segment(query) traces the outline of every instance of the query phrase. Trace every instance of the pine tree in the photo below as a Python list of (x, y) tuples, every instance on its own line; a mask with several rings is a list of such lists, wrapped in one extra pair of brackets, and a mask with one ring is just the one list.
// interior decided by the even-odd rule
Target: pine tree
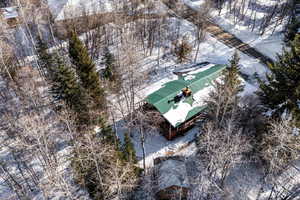
[(56, 55), (56, 68), (52, 70), (52, 75), (50, 92), (53, 96), (55, 100), (59, 102), (62, 101), (73, 111), (77, 114), (78, 121), (82, 124), (88, 124), (88, 109), (86, 105), (86, 98), (83, 91), (76, 78), (75, 72), (71, 68), (67, 67), (58, 55)]
[(115, 145), (118, 150), (119, 148), (119, 141), (117, 141), (115, 134), (111, 127), (109, 126), (104, 118), (100, 116), (99, 115), (96, 123), (100, 128), (101, 130), (99, 134), (100, 134), (99, 136), (104, 139), (105, 142), (108, 143)]
[(109, 50), (108, 48), (105, 48), (104, 53), (105, 51), (104, 56), (104, 62), (106, 67), (104, 71), (104, 78), (109, 79), (107, 80), (113, 81), (114, 79), (115, 64), (113, 63), (115, 63), (115, 59), (113, 55)]
[(128, 162), (135, 163), (137, 163), (136, 153), (133, 145), (130, 138), (128, 133), (125, 133), (125, 135), (123, 149), (124, 160)]
[(53, 97), (55, 102), (62, 102), (66, 104), (69, 109), (73, 111), (76, 115), (77, 122), (81, 124), (88, 124), (89, 120), (88, 111), (86, 104), (86, 97), (84, 94), (84, 92), (78, 82), (75, 74), (72, 69), (65, 65), (65, 63), (56, 51), (52, 54), (48, 53), (47, 49), (48, 49), (47, 45), (42, 40), (39, 36), (37, 41), (37, 46), (38, 60), (39, 64), (43, 71), (50, 85), (50, 92)]
[(275, 111), (273, 115), (279, 117), (283, 112), (287, 111), (293, 115), (294, 119), (296, 119), (299, 124), (300, 116), (299, 102), (300, 100), (300, 36), (298, 35), (291, 44), (291, 48), (289, 51), (285, 50), (282, 55), (278, 55), (278, 61), (273, 64), (269, 64), (269, 68), (272, 73), (267, 76), (267, 82), (263, 82), (263, 81), (259, 79), (261, 92), (259, 92), (260, 98), (263, 104), (267, 107)]
[(98, 73), (97, 73), (95, 65), (92, 60), (88, 53), (88, 51), (77, 35), (75, 31), (73, 31), (70, 38), (69, 43), (69, 54), (73, 63), (76, 67), (76, 71), (80, 79), (82, 86), (86, 89), (88, 93), (91, 97), (97, 109), (104, 109), (106, 106), (106, 101), (104, 93), (105, 92), (103, 88), (101, 88), (101, 85)]
[(47, 52), (48, 47), (44, 41), (39, 37), (37, 39), (37, 53), (39, 66), (40, 66), (42, 71), (44, 75), (48, 80), (52, 77), (55, 64), (55, 62), (56, 62), (54, 58), (51, 54)]
[(105, 79), (109, 80), (109, 88), (114, 92), (119, 92), (121, 87), (121, 76), (117, 69), (117, 67), (115, 63), (116, 61), (114, 55), (110, 52), (108, 48), (106, 47), (104, 51), (104, 62), (106, 67), (104, 71), (103, 75)]
[(236, 50), (230, 61), (229, 60), (230, 64), (229, 67), (225, 70), (223, 74), (224, 76), (224, 84), (226, 87), (229, 93), (232, 93), (229, 95), (236, 95), (241, 91), (243, 90), (243, 86), (241, 85), (241, 81), (239, 78), (239, 73), (240, 69), (239, 64), (240, 59), (238, 54)]
[(236, 51), (230, 61), (230, 65), (223, 71), (223, 76), (220, 81), (215, 81), (215, 89), (209, 95), (207, 102), (207, 112), (216, 123), (215, 126), (224, 126), (226, 119), (231, 119), (235, 117), (233, 111), (237, 111), (239, 109), (238, 105), (239, 99), (239, 93), (244, 89), (239, 78), (239, 57)]
[(285, 35), (285, 41), (290, 41), (294, 40), (294, 39), (297, 34), (297, 32), (300, 26), (300, 21), (296, 20), (298, 19), (293, 18), (290, 24), (288, 25), (286, 34)]

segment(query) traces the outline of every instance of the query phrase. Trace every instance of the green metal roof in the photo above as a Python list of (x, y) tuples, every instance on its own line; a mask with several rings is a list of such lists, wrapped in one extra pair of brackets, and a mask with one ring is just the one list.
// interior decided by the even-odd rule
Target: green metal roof
[[(180, 104), (173, 102), (167, 102), (172, 99), (179, 93), (180, 93), (183, 88), (188, 87), (192, 90), (192, 95), (211, 85), (212, 81), (219, 77), (223, 69), (226, 68), (226, 65), (212, 65), (212, 66), (203, 71), (196, 73), (190, 72), (183, 76), (179, 76), (177, 80), (175, 80), (165, 83), (160, 89), (149, 95), (146, 99), (148, 103), (153, 105), (173, 126), (173, 127), (177, 127), (185, 121), (197, 114), (204, 109), (205, 109), (205, 105), (194, 106), (194, 101), (198, 100), (193, 98), (193, 95), (183, 100), (182, 103), (187, 103), (185, 106), (185, 110), (188, 109), (188, 113), (185, 113), (184, 119), (180, 121), (175, 123), (172, 119), (165, 114), (172, 109), (176, 114), (180, 115), (180, 112), (176, 113), (177, 108)], [(189, 103), (190, 107), (186, 107)]]

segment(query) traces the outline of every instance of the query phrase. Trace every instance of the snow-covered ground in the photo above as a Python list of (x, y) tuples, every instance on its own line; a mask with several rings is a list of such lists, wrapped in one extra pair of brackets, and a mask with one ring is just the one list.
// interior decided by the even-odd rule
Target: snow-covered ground
[[(228, 62), (231, 58), (236, 49), (230, 48), (217, 40), (208, 34), (207, 33), (205, 40), (200, 45), (200, 50), (196, 62), (180, 64), (177, 63), (176, 60), (167, 58), (166, 59), (162, 59), (159, 66), (157, 66), (157, 48), (154, 54), (150, 57), (148, 57), (141, 61), (140, 65), (143, 66), (143, 70), (152, 69), (157, 69), (158, 74), (156, 74), (153, 76), (146, 82), (143, 90), (139, 91), (139, 95), (142, 99), (153, 92), (157, 90), (165, 83), (169, 81), (177, 79), (177, 76), (173, 74), (173, 71), (177, 71), (183, 69), (188, 68), (198, 63), (205, 62), (207, 61), (211, 63), (218, 64), (228, 64)], [(253, 58), (240, 52), (239, 51), (240, 59), (241, 72), (251, 77), (256, 75), (263, 77), (268, 70), (267, 68), (256, 59)], [(195, 32), (196, 28), (193, 24), (185, 20), (179, 20), (175, 18), (170, 18), (170, 24), (174, 24), (179, 23), (180, 25), (181, 36), (188, 36), (191, 44), (193, 45), (195, 40)], [(194, 47), (192, 52), (191, 59), (194, 59), (196, 52), (196, 48)]]
[[(196, 62), (192, 62), (183, 64), (178, 64), (172, 55), (161, 59), (159, 66), (157, 62), (158, 48), (154, 50), (152, 56), (148, 56), (139, 62), (140, 70), (152, 72), (155, 68), (156, 74), (150, 73), (149, 79), (145, 81), (137, 95), (139, 100), (143, 100), (146, 96), (158, 89), (165, 83), (178, 77), (172, 73), (175, 71), (190, 68), (197, 63), (206, 61), (218, 64), (227, 64), (236, 49), (230, 48), (207, 34), (205, 40), (200, 45), (200, 50)], [(162, 136), (157, 133), (146, 133), (147, 137), (145, 142), (146, 158), (146, 163), (147, 167), (153, 166), (153, 159), (157, 157), (176, 154), (192, 157), (196, 150), (195, 144), (191, 143), (197, 134), (201, 133), (200, 123), (183, 136), (179, 137), (172, 141), (168, 141)], [(254, 30), (253, 34), (242, 25), (233, 26), (229, 17), (224, 12), (218, 17), (215, 12), (214, 18), (225, 29), (233, 33), (247, 43), (273, 58), (275, 54), (281, 52), (282, 42), (282, 34), (275, 32), (273, 36), (267, 34), (263, 36), (259, 36)], [(257, 85), (253, 78), (257, 75), (263, 77), (268, 69), (257, 60), (239, 52), (241, 59), (240, 63), (241, 67), (241, 72), (249, 77), (249, 81), (245, 81), (245, 89), (242, 95), (252, 95), (257, 89)], [(170, 18), (168, 22), (170, 29), (174, 31), (176, 26), (180, 23), (180, 37), (187, 36), (194, 48), (191, 57), (193, 61), (196, 53), (195, 38), (196, 27), (185, 20), (181, 20), (174, 18)], [(86, 4), (84, 5), (92, 9), (94, 0), (87, 3), (82, 0), (70, 0), (68, 5), (67, 0), (48, 0), (50, 7), (58, 19), (63, 19), (70, 16), (65, 16), (65, 6), (69, 6), (80, 5), (80, 2)], [(142, 152), (139, 131), (134, 130), (132, 140), (134, 145), (139, 159), (139, 165), (142, 166)], [(128, 131), (123, 120), (118, 118), (117, 127), (117, 132), (120, 138), (123, 139), (124, 133)], [(201, 4), (202, 0), (183, 0), (197, 10)], [(66, 164), (64, 170), (67, 170), (68, 164), (63, 156), (66, 156), (71, 151), (67, 148), (58, 152), (63, 157), (61, 162)], [(102, 0), (105, 11), (109, 11), (112, 7), (109, 0)], [(6, 187), (1, 187), (0, 197), (6, 199), (5, 193)], [(6, 150), (1, 148), (1, 157), (5, 154)], [(249, 176), (256, 176), (260, 177), (256, 172)], [(243, 173), (237, 173), (240, 177), (242, 177)], [(116, 115), (121, 114), (115, 109)], [(257, 183), (255, 178), (252, 185)], [(82, 14), (76, 13), (77, 17)], [(159, 52), (164, 52), (161, 48)]]
[[(278, 53), (280, 54), (284, 45), (283, 38), (284, 40), (284, 35), (282, 31), (284, 27), (285, 20), (282, 24), (278, 24), (273, 34), (273, 30), (274, 26), (269, 27), (263, 35), (260, 34), (258, 29), (254, 29), (252, 32), (248, 25), (243, 21), (239, 22), (235, 24), (232, 14), (227, 13), (225, 7), (220, 14), (220, 16), (217, 10), (212, 10), (211, 15), (214, 21), (225, 30), (233, 34), (243, 41), (256, 49), (265, 55), (270, 57), (272, 59), (276, 59)], [(181, 0), (190, 7), (196, 10), (200, 9), (203, 4), (205, 0)], [(262, 6), (269, 4), (274, 3), (274, 1), (268, 0), (269, 1), (263, 0), (258, 3)], [(245, 18), (250, 18), (252, 10), (252, 7), (247, 8), (247, 10)], [(257, 13), (257, 22), (263, 16), (264, 12), (263, 10)], [(248, 7), (250, 4), (245, 3)]]
[[(197, 159), (195, 155), (197, 148), (193, 141), (196, 135), (201, 133), (201, 122), (183, 136), (179, 137), (172, 141), (168, 141), (162, 136), (157, 133), (148, 133), (145, 143), (146, 157), (146, 166), (149, 167), (153, 166), (153, 160), (157, 157), (162, 156), (179, 155), (187, 157), (187, 170), (191, 180), (192, 188), (198, 186), (197, 183), (201, 169), (196, 169), (195, 163)], [(241, 200), (239, 199), (255, 200), (260, 194), (262, 199), (267, 199), (271, 192), (271, 186), (264, 181), (264, 174), (261, 167), (256, 163), (245, 163), (238, 164), (230, 174), (226, 180), (226, 188), (229, 192), (228, 199), (232, 199)], [(175, 60), (169, 59), (162, 59), (159, 66), (157, 66), (157, 48), (152, 57), (148, 57), (141, 61), (141, 66), (143, 66), (143, 70), (152, 69), (156, 69), (157, 74), (152, 76), (146, 81), (138, 95), (141, 100), (153, 92), (159, 89), (166, 82), (177, 79), (177, 76), (172, 73), (175, 71), (193, 69), (197, 72), (197, 68), (193, 68), (195, 63), (178, 64)], [(235, 49), (230, 48), (212, 37), (208, 34), (205, 40), (200, 46), (200, 52), (196, 63), (207, 61), (220, 64), (228, 64), (228, 61), (234, 53)], [(250, 78), (243, 81), (245, 88), (240, 96), (253, 95), (258, 88), (254, 78), (256, 75), (264, 78), (267, 68), (257, 60), (244, 54), (239, 52), (241, 60), (240, 59), (241, 72)], [(189, 40), (192, 45), (195, 38), (193, 34), (195, 29), (194, 25), (184, 20), (180, 20), (172, 18), (169, 23), (181, 23), (181, 36), (189, 35)], [(140, 139), (139, 131), (133, 131), (133, 135), (132, 140), (136, 150), (139, 161), (139, 166), (142, 166), (142, 149)], [(285, 181), (292, 178), (298, 180), (299, 173), (295, 172), (295, 168), (291, 168), (283, 174), (279, 176), (279, 180)], [(122, 140), (122, 134), (126, 131), (119, 121), (118, 132)], [(192, 57), (196, 54), (196, 48), (194, 46)], [(298, 161), (297, 165), (300, 166)]]
[[(129, 8), (132, 2), (131, 2), (127, 0), (92, 0), (86, 1), (88, 0), (48, 0), (48, 5), (52, 14), (55, 18), (56, 21), (74, 18), (83, 16), (84, 15), (90, 15), (104, 13), (112, 12), (112, 11), (116, 12), (121, 9), (126, 7)], [(153, 6), (158, 9), (153, 9), (150, 13), (161, 13), (161, 12), (166, 10), (163, 5), (156, 3), (158, 2), (153, 2)], [(141, 8), (145, 8), (144, 7), (145, 4), (140, 4)], [(146, 11), (149, 15), (150, 12)]]
[[(18, 199), (17, 192), (21, 197), (21, 199), (83, 199), (88, 200), (89, 196), (87, 192), (74, 182), (70, 159), (72, 152), (72, 148), (70, 144), (70, 136), (59, 119), (57, 119), (55, 112), (49, 107), (48, 90), (41, 78), (37, 75), (38, 71), (32, 70), (36, 73), (32, 73), (25, 71), (30, 67), (24, 67), (18, 72), (28, 79), (21, 79), (25, 82), (18, 88), (27, 94), (20, 97), (6, 82), (0, 75), (0, 90), (1, 94), (0, 103), (0, 111), (5, 114), (0, 115), (1, 126), (0, 133), (0, 161), (1, 165), (0, 176), (0, 199)], [(37, 110), (35, 105), (31, 111), (32, 104), (27, 105), (26, 97), (29, 97), (41, 107)], [(44, 98), (41, 106), (37, 96)], [(48, 156), (48, 163), (44, 160)], [(23, 88), (36, 88), (31, 90)], [(24, 100), (23, 104), (19, 103)], [(42, 154), (45, 158), (41, 158)], [(51, 160), (55, 157), (55, 161)], [(48, 149), (48, 151), (43, 150)]]
[(55, 18), (56, 20), (71, 19), (69, 18), (79, 17), (86, 13), (87, 15), (91, 14), (109, 12), (113, 10), (114, 10), (113, 5), (114, 3), (116, 3), (111, 0), (92, 0), (88, 1), (84, 0), (48, 0), (48, 4), (51, 12)]
[[(138, 92), (137, 97), (141, 101), (150, 94), (162, 87), (164, 83), (177, 79), (177, 76), (172, 72), (187, 69), (193, 69), (197, 70), (197, 68), (193, 67), (195, 64), (207, 61), (211, 63), (220, 64), (228, 64), (228, 63), (236, 49), (230, 48), (209, 35), (208, 33), (205, 39), (200, 45), (200, 50), (196, 62), (192, 62), (183, 64), (178, 64), (174, 58), (167, 57), (166, 59), (161, 59), (159, 67), (157, 64), (157, 57), (158, 49), (155, 49), (154, 54), (140, 61), (139, 66), (141, 66), (144, 71), (156, 69), (157, 74), (152, 75), (149, 79), (145, 81)], [(153, 159), (157, 157), (169, 155), (175, 153), (188, 145), (188, 143), (194, 139), (196, 134), (197, 134), (201, 131), (197, 125), (196, 127), (183, 136), (179, 137), (172, 141), (168, 141), (161, 135), (157, 133), (149, 134), (145, 142), (146, 156), (146, 163), (147, 167), (151, 167), (153, 164)], [(241, 95), (252, 95), (257, 89), (257, 85), (255, 81), (253, 81), (256, 74), (261, 77), (264, 77), (268, 69), (256, 59), (250, 57), (240, 52), (239, 51), (240, 59), (241, 72), (249, 77), (250, 82), (244, 81), (245, 89)], [(180, 35), (188, 37), (191, 44), (194, 45), (196, 27), (188, 21), (174, 18), (170, 18), (168, 22), (170, 25), (175, 24), (180, 24)], [(134, 131), (132, 140), (134, 144), (136, 151), (140, 161), (138, 165), (142, 166), (142, 150), (140, 140), (140, 136), (138, 131)], [(117, 131), (121, 139), (126, 131), (125, 124), (120, 120), (118, 124)], [(193, 59), (196, 53), (196, 46), (194, 46), (191, 58)]]
[[(150, 75), (149, 79), (145, 80), (137, 95), (138, 101), (142, 101), (146, 96), (159, 89), (164, 83), (177, 79), (177, 76), (172, 72), (184, 69), (188, 69), (194, 66), (195, 64), (207, 61), (216, 64), (227, 64), (236, 49), (230, 48), (209, 35), (208, 33), (205, 40), (200, 44), (199, 53), (196, 62), (192, 62), (181, 64), (177, 63), (176, 59), (172, 56), (162, 56), (163, 48), (160, 49), (161, 58), (160, 60), (160, 64), (157, 63), (158, 48), (154, 49), (152, 56), (147, 56), (138, 63), (140, 67), (139, 70), (148, 71)], [(200, 131), (196, 128), (185, 135), (171, 142), (166, 140), (162, 135), (155, 135), (149, 136), (146, 142), (147, 165), (151, 166), (153, 158), (164, 155), (172, 149), (171, 151), (175, 152), (194, 138), (194, 135)], [(168, 18), (167, 21), (169, 33), (168, 37), (170, 41), (174, 36), (175, 27), (179, 25), (180, 27), (179, 33), (180, 37), (187, 37), (189, 42), (193, 47), (193, 51), (191, 57), (193, 61), (196, 53), (195, 38), (196, 27), (188, 21), (175, 18)], [(256, 75), (263, 77), (267, 70), (265, 66), (258, 62), (259, 61), (240, 52), (241, 61), (240, 61), (242, 73), (247, 75), (250, 79)], [(252, 95), (257, 88), (254, 82), (245, 82), (245, 88), (243, 95)], [(138, 137), (137, 135), (134, 140), (138, 156), (141, 158), (142, 154)], [(54, 0), (50, 0), (49, 3), (57, 6), (64, 4), (63, 1), (56, 5)], [(164, 44), (164, 48), (171, 49), (170, 43)], [(121, 139), (125, 131), (119, 131)], [(119, 129), (123, 130), (124, 126), (120, 123)], [(115, 113), (116, 116), (121, 116), (120, 113)], [(156, 73), (150, 73), (155, 69)], [(84, 38), (83, 34), (80, 38)], [(122, 121), (119, 117), (118, 120)]]

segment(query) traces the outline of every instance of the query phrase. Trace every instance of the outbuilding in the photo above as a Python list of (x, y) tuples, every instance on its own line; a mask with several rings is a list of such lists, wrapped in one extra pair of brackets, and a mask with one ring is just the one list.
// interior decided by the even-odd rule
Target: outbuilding
[(184, 157), (176, 156), (170, 157), (159, 157), (154, 160), (155, 168), (155, 175), (157, 183), (158, 188), (156, 194), (157, 199), (162, 200), (182, 199), (181, 200), (187, 199), (188, 192), (190, 186), (187, 173), (186, 166), (184, 161)]
[(18, 18), (19, 16), (18, 11), (18, 7), (14, 6), (15, 7), (11, 7), (1, 8), (0, 10), (0, 14), (1, 16), (6, 22), (10, 27), (13, 27), (17, 25), (19, 20)]

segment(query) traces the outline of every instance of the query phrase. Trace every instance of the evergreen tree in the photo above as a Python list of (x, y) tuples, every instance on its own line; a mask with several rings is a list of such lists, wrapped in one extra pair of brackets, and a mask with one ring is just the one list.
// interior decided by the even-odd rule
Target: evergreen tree
[(227, 89), (230, 94), (228, 95), (236, 95), (241, 91), (243, 90), (243, 86), (241, 85), (241, 81), (239, 78), (239, 74), (240, 70), (239, 63), (240, 59), (238, 54), (236, 50), (230, 61), (229, 60), (230, 64), (229, 66), (224, 72), (224, 87), (225, 85)]
[(297, 34), (297, 32), (300, 27), (300, 21), (299, 21), (295, 18), (293, 18), (289, 25), (288, 25), (286, 34), (285, 35), (285, 40), (286, 42), (294, 40), (294, 39)]
[(96, 124), (99, 126), (100, 130), (99, 135), (106, 143), (110, 143), (111, 144), (116, 145), (116, 148), (119, 149), (119, 141), (116, 140), (115, 134), (111, 127), (112, 126), (107, 125), (107, 123), (105, 119), (103, 117), (99, 116), (98, 117)]
[(54, 67), (56, 62), (54, 58), (51, 54), (47, 52), (48, 47), (44, 41), (39, 37), (37, 37), (37, 48), (38, 63), (41, 68), (42, 71), (44, 76), (49, 80), (52, 78)]
[(115, 80), (114, 79), (115, 63), (115, 59), (113, 55), (109, 50), (107, 47), (106, 47), (104, 51), (105, 52), (104, 55), (104, 62), (106, 67), (104, 71), (104, 78), (109, 79), (111, 81)]
[(207, 111), (209, 115), (216, 123), (215, 125), (221, 127), (225, 125), (225, 120), (235, 118), (234, 114), (239, 112), (232, 112), (238, 110), (239, 108), (238, 104), (239, 100), (239, 93), (244, 89), (239, 78), (239, 57), (236, 51), (230, 61), (230, 65), (223, 71), (223, 76), (220, 81), (215, 81), (215, 89), (209, 95), (207, 102)]
[(104, 71), (103, 75), (105, 79), (109, 80), (109, 88), (114, 92), (119, 92), (121, 87), (121, 76), (118, 71), (115, 63), (116, 61), (114, 55), (110, 52), (108, 48), (106, 47), (104, 51), (104, 62), (106, 67)]
[(78, 82), (76, 78), (75, 72), (73, 72), (71, 68), (67, 67), (64, 62), (60, 59), (58, 55), (56, 55), (56, 67), (52, 72), (51, 87), (50, 91), (56, 101), (61, 101), (65, 102), (66, 105), (77, 114), (77, 117), (81, 124), (86, 123), (84, 124), (88, 123), (88, 109), (86, 105), (86, 99), (83, 91)]
[[(77, 138), (76, 144), (74, 146), (73, 156), (71, 159), (71, 166), (73, 170), (75, 181), (87, 190), (92, 199), (99, 200), (118, 199), (125, 196), (135, 185), (137, 176), (136, 174), (136, 170), (131, 163), (127, 163), (120, 159), (118, 153), (113, 145), (107, 143), (100, 137), (95, 134), (89, 133), (85, 137)], [(114, 185), (118, 183), (118, 188)]]
[(133, 145), (130, 138), (128, 133), (125, 133), (125, 135), (123, 149), (124, 160), (128, 162), (135, 163), (137, 163), (136, 153)]
[(287, 111), (291, 113), (295, 119), (299, 122), (300, 118), (300, 111), (299, 107), (300, 95), (300, 36), (298, 35), (291, 44), (291, 48), (289, 51), (285, 50), (282, 55), (278, 55), (278, 61), (273, 64), (269, 64), (269, 68), (272, 73), (273, 74), (267, 75), (267, 82), (263, 82), (263, 81), (259, 79), (261, 92), (259, 92), (260, 97), (263, 104), (269, 108), (275, 111), (273, 115), (279, 117), (283, 112)]
[(109, 80), (112, 81), (113, 79), (113, 74), (112, 67), (110, 66), (106, 66), (105, 70), (104, 68), (104, 73), (103, 74), (104, 78)]
[(98, 73), (97, 73), (95, 65), (92, 60), (88, 53), (88, 51), (77, 35), (75, 31), (73, 31), (70, 38), (69, 43), (69, 53), (72, 61), (76, 68), (76, 71), (80, 79), (82, 86), (86, 89), (88, 93), (91, 97), (97, 109), (104, 109), (106, 106), (106, 101), (104, 93), (105, 92), (103, 88), (101, 88), (101, 85)]

